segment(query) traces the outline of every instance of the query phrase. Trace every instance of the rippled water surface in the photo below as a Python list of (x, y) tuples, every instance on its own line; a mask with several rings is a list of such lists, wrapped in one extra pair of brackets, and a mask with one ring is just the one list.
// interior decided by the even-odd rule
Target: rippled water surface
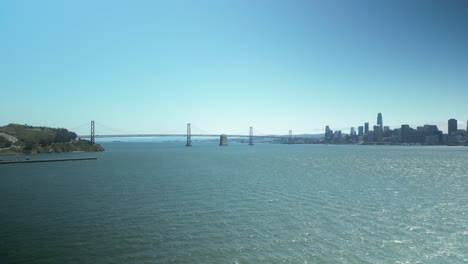
[(302, 263), (468, 263), (468, 147), (347, 146), (313, 145), (233, 144), (222, 148), (213, 143), (198, 143), (188, 149), (180, 143), (134, 142), (110, 142), (105, 144), (106, 152), (95, 154), (69, 154), (65, 157), (98, 156), (98, 161), (86, 161), (0, 165), (0, 263)]

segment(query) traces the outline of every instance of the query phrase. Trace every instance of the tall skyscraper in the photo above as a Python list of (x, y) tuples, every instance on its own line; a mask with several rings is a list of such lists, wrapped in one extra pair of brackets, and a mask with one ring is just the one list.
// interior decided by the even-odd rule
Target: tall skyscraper
[(380, 113), (378, 113), (377, 120), (377, 125), (380, 126), (381, 131), (383, 128), (383, 123), (382, 114)]
[(358, 126), (358, 136), (362, 136), (363, 135), (364, 127), (362, 126)]
[(457, 120), (455, 119), (449, 119), (448, 122), (448, 134), (449, 136), (453, 134), (457, 131), (458, 127), (457, 129)]
[(325, 129), (325, 140), (327, 141), (331, 141), (333, 138), (333, 130), (330, 129), (328, 125), (327, 125)]
[(367, 121), (364, 125), (364, 132), (366, 135), (369, 131), (369, 124)]

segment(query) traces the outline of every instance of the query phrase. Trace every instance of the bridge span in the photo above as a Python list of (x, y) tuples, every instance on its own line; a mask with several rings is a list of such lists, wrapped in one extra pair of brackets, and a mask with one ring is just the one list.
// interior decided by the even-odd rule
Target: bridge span
[[(254, 136), (252, 127), (249, 128), (249, 135), (239, 134), (221, 134), (223, 135), (215, 134), (191, 134), (191, 125), (189, 122), (187, 125), (187, 134), (167, 134), (163, 133), (153, 134), (103, 134), (101, 135), (95, 134), (95, 122), (91, 120), (91, 131), (90, 135), (80, 135), (79, 138), (90, 138), (91, 142), (94, 143), (96, 138), (119, 138), (142, 137), (186, 137), (187, 141), (185, 146), (192, 146), (192, 137), (220, 137), (220, 145), (227, 145), (227, 137), (242, 138), (244, 137), (249, 138), (249, 145), (253, 145), (253, 139), (255, 138), (259, 139), (272, 138), (283, 138), (287, 136), (281, 135), (260, 135)], [(292, 132), (290, 129), (289, 134), (289, 144), (292, 140)]]
[[(111, 138), (120, 137), (124, 138), (133, 137), (185, 137), (188, 135), (184, 134), (107, 134), (99, 135), (97, 134), (93, 137), (98, 138)], [(225, 134), (229, 137), (244, 137), (249, 138), (247, 137), (260, 138), (284, 138), (289, 136), (281, 135), (243, 135), (229, 134)], [(218, 137), (221, 135), (219, 134), (191, 134), (192, 137)], [(90, 135), (80, 135), (77, 137), (82, 138), (90, 138)]]

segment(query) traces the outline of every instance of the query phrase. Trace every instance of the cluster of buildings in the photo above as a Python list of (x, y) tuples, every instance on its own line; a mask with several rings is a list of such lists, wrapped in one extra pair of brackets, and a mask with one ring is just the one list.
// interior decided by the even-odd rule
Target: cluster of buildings
[(458, 128), (458, 123), (456, 119), (452, 119), (448, 120), (448, 133), (446, 134), (439, 130), (436, 125), (429, 125), (419, 126), (415, 129), (405, 124), (399, 128), (393, 129), (383, 125), (382, 113), (378, 113), (377, 118), (377, 124), (370, 128), (367, 121), (363, 126), (359, 126), (356, 132), (355, 127), (352, 127), (349, 134), (345, 134), (338, 130), (334, 131), (328, 126), (326, 126), (324, 138), (320, 143), (327, 143), (344, 144), (348, 143), (371, 144), (413, 144), (436, 145), (468, 145), (468, 121), (466, 130)]

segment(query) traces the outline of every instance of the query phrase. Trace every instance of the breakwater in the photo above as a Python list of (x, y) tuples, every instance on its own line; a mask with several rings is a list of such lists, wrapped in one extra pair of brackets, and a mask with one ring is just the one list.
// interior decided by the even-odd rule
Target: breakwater
[(95, 157), (84, 157), (80, 158), (67, 158), (47, 159), (35, 159), (31, 160), (27, 159), (21, 160), (2, 160), (0, 161), (0, 165), (2, 164), (6, 164), (25, 163), (34, 163), (53, 162), (73, 161), (92, 160), (97, 160), (97, 158)]

